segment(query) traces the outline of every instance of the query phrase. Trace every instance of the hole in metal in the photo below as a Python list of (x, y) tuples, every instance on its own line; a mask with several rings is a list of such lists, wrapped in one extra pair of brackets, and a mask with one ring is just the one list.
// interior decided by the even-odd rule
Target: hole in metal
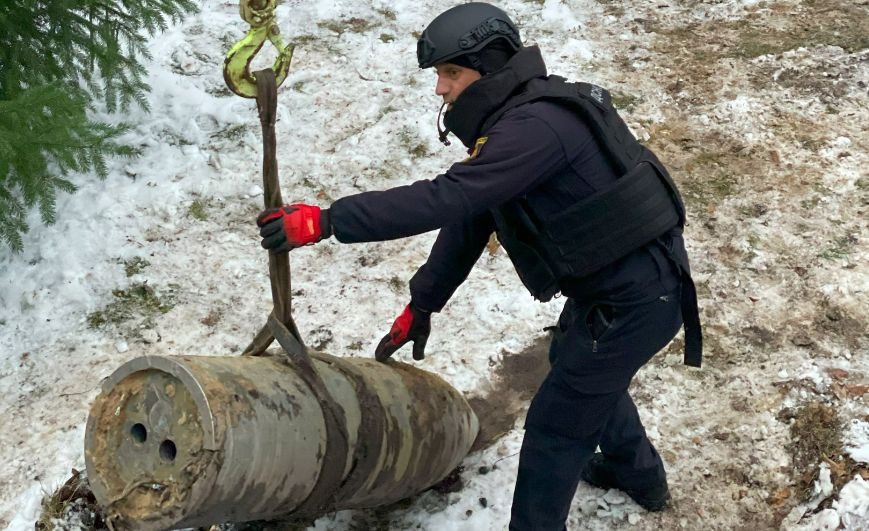
[(131, 426), (130, 433), (134, 441), (138, 443), (144, 443), (147, 439), (147, 429), (142, 423), (138, 423)]
[(166, 440), (161, 443), (159, 450), (160, 455), (163, 459), (171, 462), (175, 459), (177, 451), (176, 447), (173, 441), (169, 440)]

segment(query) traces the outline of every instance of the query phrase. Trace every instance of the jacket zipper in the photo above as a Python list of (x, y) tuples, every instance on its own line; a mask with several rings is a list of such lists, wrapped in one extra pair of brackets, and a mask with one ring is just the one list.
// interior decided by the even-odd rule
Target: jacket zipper
[[(598, 306), (594, 309), (605, 326), (604, 331), (601, 335), (608, 329), (611, 324), (609, 320), (608, 321), (602, 311)], [(598, 339), (593, 337), (592, 346), (592, 352), (594, 353), (598, 352)]]

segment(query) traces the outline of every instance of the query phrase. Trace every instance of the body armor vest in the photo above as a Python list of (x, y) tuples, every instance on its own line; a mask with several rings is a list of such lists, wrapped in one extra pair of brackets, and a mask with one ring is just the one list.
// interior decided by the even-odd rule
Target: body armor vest
[[(613, 106), (610, 94), (600, 87), (586, 83), (569, 83), (558, 75), (530, 80), (523, 91), (509, 100), (486, 120), (481, 129), (484, 133), (506, 112), (520, 105), (539, 100), (552, 101), (572, 110), (586, 123), (619, 177), (613, 185), (581, 200), (545, 222), (537, 218), (522, 196), (492, 210), (498, 238), (510, 257), (523, 283), (535, 298), (545, 302), (560, 292), (562, 280), (580, 278), (595, 272), (672, 231), (681, 231), (685, 221), (685, 208), (675, 183), (655, 155), (635, 139)], [(686, 332), (686, 364), (700, 366), (701, 338), (695, 291), (686, 255), (667, 251), (679, 269), (683, 282), (682, 306)]]
[(518, 198), (492, 210), (499, 240), (508, 252), (523, 282), (535, 298), (546, 302), (560, 291), (560, 281), (568, 277), (579, 278), (595, 272), (674, 229), (684, 225), (684, 206), (674, 183), (656, 157), (636, 140), (612, 105), (609, 93), (601, 88), (587, 83), (568, 83), (562, 78), (551, 76), (547, 79), (536, 79), (529, 82), (525, 91), (510, 100), (486, 121), (482, 129), (487, 130), (507, 111), (522, 104), (543, 99), (561, 104), (577, 113), (589, 127), (619, 177), (612, 186), (583, 199), (544, 223), (535, 216), (523, 198)]

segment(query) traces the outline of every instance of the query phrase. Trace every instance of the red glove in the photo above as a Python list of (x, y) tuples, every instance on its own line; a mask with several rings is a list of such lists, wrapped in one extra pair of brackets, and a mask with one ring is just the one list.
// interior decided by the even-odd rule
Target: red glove
[(303, 204), (293, 204), (265, 210), (257, 217), (257, 224), (260, 228), (260, 234), (263, 239), (261, 243), (262, 247), (274, 253), (286, 252), (294, 248), (315, 243), (331, 235), (331, 227), (329, 222), (328, 209), (321, 211), (320, 207)]
[(418, 360), (424, 359), (424, 349), (430, 333), (430, 312), (417, 308), (412, 302), (405, 307), (401, 315), (395, 320), (389, 333), (382, 338), (375, 351), (375, 358), (379, 361), (384, 362), (395, 352), (409, 341), (413, 341), (413, 359)]

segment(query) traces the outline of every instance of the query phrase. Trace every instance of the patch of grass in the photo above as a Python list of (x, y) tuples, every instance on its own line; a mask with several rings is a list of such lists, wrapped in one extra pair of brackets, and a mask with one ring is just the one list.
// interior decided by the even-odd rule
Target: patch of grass
[[(697, 61), (713, 62), (726, 57), (750, 59), (769, 54), (777, 55), (789, 50), (827, 45), (841, 47), (848, 53), (854, 53), (869, 47), (869, 23), (859, 6), (844, 5), (839, 0), (820, 0), (811, 4), (805, 3), (806, 12), (802, 14), (785, 16), (784, 21), (779, 20), (782, 14), (753, 13), (742, 19), (725, 22), (718, 21), (706, 24), (694, 23), (677, 27), (665, 27), (655, 24), (651, 29), (668, 40), (658, 44), (667, 48), (674, 46), (688, 53)], [(689, 47), (684, 46), (687, 42), (698, 43)], [(714, 24), (716, 28), (710, 28), (708, 24)], [(706, 36), (699, 41), (698, 36)]]
[(141, 272), (150, 265), (150, 262), (145, 259), (141, 257), (135, 257), (123, 262), (126, 276), (130, 277)]
[(722, 152), (705, 152), (696, 156), (687, 163), (686, 168), (689, 172), (691, 178), (685, 182), (683, 187), (687, 200), (692, 200), (696, 203), (705, 206), (717, 203), (734, 193), (736, 189), (737, 179), (733, 170), (728, 163), (729, 154)]
[(628, 94), (617, 92), (611, 94), (613, 104), (616, 108), (628, 111), (632, 111), (636, 105), (642, 101), (639, 97)]
[(297, 92), (302, 92), (302, 90), (306, 83), (305, 81), (297, 81), (291, 85), (291, 89)]
[(391, 289), (397, 293), (401, 293), (404, 289), (405, 285), (401, 278), (394, 276), (389, 279), (388, 284)]
[(761, 242), (759, 235), (753, 232), (747, 236), (746, 241), (748, 244), (749, 248), (753, 250), (758, 248)]
[(302, 34), (304, 35), (297, 36), (291, 39), (291, 42), (299, 46), (303, 46), (309, 44), (318, 40), (319, 38), (317, 36), (310, 34)]
[[(794, 28), (778, 30), (770, 30), (770, 28), (752, 28), (744, 30), (740, 35), (741, 43), (734, 51), (733, 55), (750, 59), (768, 54), (777, 55), (786, 51), (803, 47), (808, 48), (827, 45), (840, 47), (847, 53), (856, 53), (869, 47), (869, 25), (866, 21), (866, 14), (857, 12), (859, 8), (839, 6), (834, 11), (843, 16), (836, 16), (828, 11), (813, 8), (805, 21)], [(849, 14), (857, 18), (851, 18)]]
[(200, 221), (205, 221), (208, 217), (205, 202), (199, 199), (195, 199), (188, 208), (187, 216), (188, 216)]
[(410, 155), (412, 159), (422, 158), (430, 155), (427, 145), (421, 142), (419, 138), (414, 135), (408, 128), (403, 128), (399, 133), (399, 143)]
[(865, 191), (869, 190), (869, 177), (860, 177), (856, 182), (855, 184), (856, 188), (860, 190)]
[[(817, 0), (796, 6), (792, 3), (770, 5), (767, 9), (757, 5), (754, 10), (739, 20), (694, 23), (673, 27), (668, 26), (663, 22), (648, 22), (643, 29), (657, 33), (654, 46), (655, 51), (673, 58), (680, 68), (674, 70), (673, 77), (678, 76), (680, 83), (672, 85), (677, 93), (684, 88), (686, 93), (683, 97), (708, 100), (709, 95), (717, 93), (721, 89), (718, 65), (722, 60), (748, 61), (763, 55), (778, 55), (790, 50), (828, 45), (841, 47), (848, 53), (856, 53), (869, 47), (869, 19), (866, 15), (866, 9), (857, 3), (840, 0)], [(755, 85), (762, 87), (780, 82), (773, 78), (769, 65), (746, 65), (745, 72)], [(843, 90), (821, 75), (807, 76), (803, 72), (796, 84), (804, 85), (808, 76), (811, 83), (824, 85), (827, 90)]]
[(829, 260), (835, 260), (847, 258), (850, 254), (853, 247), (858, 241), (854, 235), (849, 234), (842, 237), (835, 239), (830, 246), (817, 256), (821, 258)]
[[(625, 10), (620, 0), (598, 0), (598, 3), (604, 7), (604, 13), (607, 15), (611, 15), (616, 17), (620, 17), (625, 14)], [(545, 0), (538, 1), (536, 0), (532, 0), (542, 5), (545, 3)]]
[(394, 21), (396, 20), (396, 13), (392, 10), (388, 8), (384, 8), (386, 9), (377, 9), (376, 11), (387, 20)]
[(232, 96), (235, 94), (224, 84), (222, 82), (220, 86), (206, 88), (206, 93), (213, 96), (220, 97), (225, 97)]
[(173, 146), (185, 146), (194, 145), (193, 141), (180, 135), (184, 133), (178, 133), (165, 129), (162, 132), (162, 137), (163, 135), (167, 144)]
[(347, 19), (322, 21), (317, 23), (318, 27), (331, 31), (340, 35), (346, 31), (349, 31), (353, 33), (362, 33), (373, 27), (375, 23), (369, 20), (362, 18), (355, 17)]
[(118, 324), (136, 317), (152, 318), (158, 315), (168, 313), (174, 306), (174, 286), (170, 285), (170, 289), (158, 296), (154, 288), (146, 283), (135, 283), (124, 289), (118, 289), (111, 291), (114, 298), (104, 309), (89, 314), (87, 320), (89, 328), (95, 329), (110, 325)]
[(378, 121), (385, 117), (386, 115), (397, 111), (397, 109), (390, 105), (385, 106), (387, 107), (382, 108), (377, 117), (376, 121)]
[(393, 35), (386, 33), (381, 33), (379, 37), (380, 40), (385, 43), (393, 42), (395, 41), (395, 37)]
[(777, 55), (792, 48), (793, 41), (789, 38), (784, 38), (776, 31), (766, 27), (762, 31), (758, 29), (737, 27), (739, 28), (731, 28), (738, 30), (737, 40), (738, 44), (727, 53), (728, 56), (749, 59), (753, 59), (765, 55)]
[(738, 208), (739, 212), (743, 217), (747, 218), (756, 219), (761, 217), (765, 215), (768, 211), (768, 206), (760, 203), (750, 203), (752, 204), (743, 205)]
[[(711, 60), (717, 60), (721, 54), (708, 47), (708, 43), (701, 43), (702, 35), (709, 33), (698, 23), (692, 23), (684, 26), (670, 27), (664, 27), (654, 23), (649, 23), (648, 29), (662, 37), (656, 44), (656, 48), (667, 53), (687, 53), (694, 62), (701, 63)], [(680, 74), (688, 73), (684, 68), (680, 70)], [(686, 46), (686, 43), (698, 43), (693, 46)]]
[(807, 210), (811, 210), (815, 208), (820, 203), (821, 197), (819, 196), (813, 196), (813, 197), (801, 200), (800, 203), (801, 207)]
[(238, 142), (246, 133), (248, 125), (244, 124), (236, 124), (211, 134), (210, 137), (217, 139), (226, 140), (230, 142)]

